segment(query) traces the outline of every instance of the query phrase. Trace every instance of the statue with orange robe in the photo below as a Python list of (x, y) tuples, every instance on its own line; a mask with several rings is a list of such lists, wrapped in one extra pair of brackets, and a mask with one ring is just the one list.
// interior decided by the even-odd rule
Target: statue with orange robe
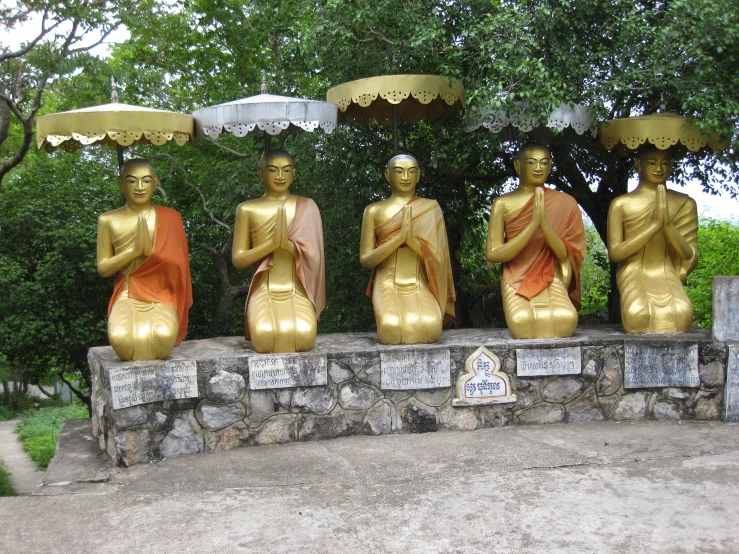
[(241, 203), (237, 208), (231, 261), (238, 270), (255, 265), (245, 307), (245, 337), (258, 353), (310, 351), (316, 342), (318, 317), (326, 304), (323, 231), (320, 213), (313, 199), (288, 194), (295, 175), (294, 161), (286, 151), (274, 150), (263, 154), (257, 173), (265, 188), (265, 194), (260, 198)]
[(373, 272), (366, 294), (371, 297), (376, 320), (379, 340), (384, 344), (432, 343), (438, 341), (443, 326), (451, 322), (455, 315), (454, 304), (455, 294), (445, 225), (441, 209), (436, 201), (415, 196), (415, 188), (420, 176), (420, 169), (416, 160), (409, 155), (398, 155), (390, 160), (385, 171), (385, 176), (391, 187), (391, 197), (366, 207), (363, 219), (360, 249), (360, 261), (364, 267), (372, 268)]
[(523, 146), (513, 164), (519, 177), (519, 185), (517, 189), (496, 199), (491, 210), (486, 250), (488, 262), (502, 262), (501, 285), (505, 317), (509, 329), (514, 338), (547, 338), (572, 336), (577, 325), (580, 302), (580, 268), (586, 253), (586, 243), (582, 217), (577, 203), (570, 195), (543, 187), (552, 169), (552, 159), (548, 148), (535, 144)]
[(187, 332), (189, 308), (193, 305), (187, 240), (180, 213), (170, 208), (153, 205), (151, 201), (159, 180), (153, 167), (147, 160), (135, 159), (127, 161), (121, 168), (118, 183), (127, 203), (123, 207), (101, 215), (98, 221), (97, 246), (97, 268), (100, 275), (106, 277), (117, 273), (116, 285), (108, 308), (108, 334), (111, 345), (121, 360), (163, 359), (169, 357), (172, 349), (182, 341)]

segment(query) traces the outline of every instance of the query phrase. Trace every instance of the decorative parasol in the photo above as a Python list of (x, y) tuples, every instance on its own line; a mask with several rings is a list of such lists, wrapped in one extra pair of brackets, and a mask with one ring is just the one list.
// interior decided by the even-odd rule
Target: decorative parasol
[(328, 134), (332, 133), (337, 123), (338, 107), (334, 103), (268, 94), (265, 75), (263, 71), (262, 78), (261, 94), (213, 106), (203, 108), (193, 113), (197, 139), (206, 136), (216, 141), (222, 132), (229, 132), (239, 137), (250, 136), (264, 136), (267, 142), (270, 137), (282, 134), (292, 134), (304, 131), (312, 132), (319, 128)]
[(539, 125), (539, 118), (530, 112), (528, 103), (518, 103), (512, 111), (485, 109), (476, 116), (469, 117), (464, 128), (468, 132), (472, 132), (479, 128), (483, 127), (496, 134), (500, 134), (503, 141), (519, 141), (521, 134), (527, 135), (525, 138), (547, 143), (551, 142), (554, 132), (564, 132), (569, 129), (578, 136), (582, 135), (589, 131), (594, 138), (598, 130), (587, 106), (579, 105), (562, 104), (551, 111), (545, 125)]
[(342, 121), (352, 120), (361, 125), (377, 120), (380, 124), (393, 126), (393, 140), (395, 153), (397, 154), (397, 124), (400, 119), (414, 124), (423, 119), (432, 120), (438, 117), (443, 113), (457, 111), (464, 106), (464, 89), (461, 81), (452, 82), (446, 77), (427, 75), (390, 75), (362, 79), (344, 83), (330, 89), (327, 94), (327, 100), (338, 104)]
[(148, 143), (160, 146), (173, 139), (180, 147), (194, 138), (194, 128), (192, 115), (118, 103), (118, 96), (114, 81), (111, 96), (112, 103), (42, 116), (37, 119), (37, 147), (51, 150), (59, 146), (69, 151), (97, 142), (101, 142), (118, 150), (119, 165), (123, 163), (122, 149), (136, 143)]
[(642, 116), (610, 120), (603, 123), (599, 129), (600, 142), (606, 149), (610, 150), (617, 146), (627, 153), (636, 149), (648, 142), (659, 149), (665, 150), (675, 146), (679, 150), (695, 152), (709, 150), (715, 152), (723, 150), (726, 146), (714, 131), (707, 129), (701, 130), (695, 125), (696, 121), (679, 115), (668, 113), (658, 113)]

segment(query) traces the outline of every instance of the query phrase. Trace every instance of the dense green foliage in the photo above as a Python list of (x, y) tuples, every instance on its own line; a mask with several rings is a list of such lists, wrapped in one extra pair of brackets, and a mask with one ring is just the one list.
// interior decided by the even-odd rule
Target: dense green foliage
[(36, 410), (47, 407), (61, 407), (65, 405), (62, 399), (57, 396), (50, 398), (41, 398), (26, 394), (22, 394), (17, 397), (12, 408), (6, 405), (4, 393), (0, 393), (0, 421), (7, 421), (18, 417), (27, 412)]
[(0, 497), (16, 496), (17, 494), (11, 483), (9, 479), (10, 474), (4, 466), (0, 459)]
[(693, 321), (705, 329), (711, 329), (713, 311), (713, 276), (734, 276), (739, 275), (739, 226), (727, 222), (704, 218), (701, 222), (698, 232), (698, 246), (700, 258), (697, 268), (687, 277), (686, 291), (693, 304), (694, 312)]
[(40, 469), (45, 470), (55, 453), (56, 442), (61, 426), (67, 419), (88, 417), (87, 406), (72, 405), (58, 408), (50, 407), (27, 413), (15, 431), (22, 443), (24, 448)]

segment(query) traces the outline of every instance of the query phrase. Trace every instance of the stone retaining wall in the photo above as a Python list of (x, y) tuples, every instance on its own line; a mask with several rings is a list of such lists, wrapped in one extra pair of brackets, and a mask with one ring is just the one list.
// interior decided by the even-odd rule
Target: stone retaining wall
[[(176, 455), (227, 450), (243, 446), (326, 439), (355, 434), (421, 433), (442, 430), (462, 431), (509, 425), (591, 421), (655, 419), (664, 420), (692, 419), (713, 420), (721, 419), (726, 371), (726, 344), (713, 341), (709, 332), (696, 332), (682, 335), (648, 336), (627, 335), (612, 328), (578, 330), (573, 338), (552, 340), (513, 340), (505, 329), (479, 329), (445, 331), (438, 344), (413, 348), (449, 348), (451, 360), (451, 387), (431, 390), (393, 391), (381, 389), (380, 352), (403, 351), (403, 346), (381, 346), (373, 333), (320, 335), (314, 352), (326, 353), (328, 362), (328, 384), (324, 386), (274, 390), (248, 390), (248, 359), (256, 355), (240, 336), (184, 342), (174, 350), (172, 360), (196, 360), (199, 398), (161, 401), (113, 410), (108, 372), (128, 364), (119, 361), (110, 347), (91, 348), (88, 356), (93, 378), (93, 431), (101, 447), (116, 464), (127, 466)], [(699, 387), (624, 389), (624, 341), (649, 345), (698, 345)], [(457, 378), (464, 372), (465, 359), (481, 345), (496, 353), (517, 397), (516, 403), (452, 408), (451, 400)], [(516, 376), (516, 348), (581, 347), (581, 375), (538, 377)], [(136, 367), (149, 367), (163, 362), (136, 362)]]

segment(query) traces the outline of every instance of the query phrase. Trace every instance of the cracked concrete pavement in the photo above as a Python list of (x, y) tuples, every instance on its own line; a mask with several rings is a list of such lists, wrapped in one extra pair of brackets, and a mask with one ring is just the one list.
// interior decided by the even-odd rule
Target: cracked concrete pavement
[(95, 448), (87, 420), (67, 422), (59, 440), (59, 451), (36, 494), (26, 497), (0, 498), (0, 521), (13, 532), (3, 534), (0, 552), (26, 553), (69, 552), (124, 553), (143, 552), (342, 552), (481, 553), (739, 552), (739, 424), (698, 422), (614, 422), (498, 428), (461, 433), (441, 432), (422, 435), (357, 436), (327, 441), (244, 448), (222, 453), (183, 456), (127, 469), (110, 467)]

